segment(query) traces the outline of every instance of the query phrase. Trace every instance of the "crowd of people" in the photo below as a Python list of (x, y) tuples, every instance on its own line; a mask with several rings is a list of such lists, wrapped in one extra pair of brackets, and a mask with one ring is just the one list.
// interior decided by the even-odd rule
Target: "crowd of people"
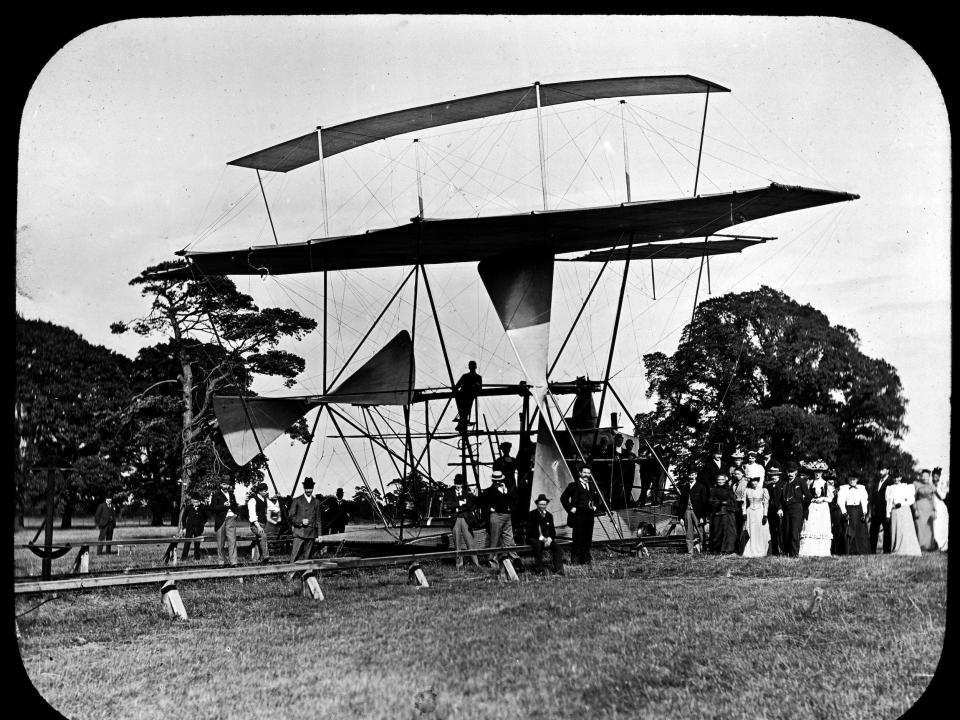
[(718, 450), (701, 468), (691, 471), (681, 484), (675, 512), (684, 520), (688, 552), (705, 551), (754, 557), (770, 555), (799, 556), (855, 555), (876, 553), (879, 547), (883, 553), (918, 555), (923, 551), (948, 551), (948, 482), (941, 469), (923, 470), (917, 483), (904, 482), (901, 474), (883, 466), (876, 477), (862, 478), (854, 472), (837, 477), (822, 460), (779, 463), (753, 449), (745, 453), (736, 450), (727, 463)]
[(322, 534), (342, 533), (349, 518), (350, 503), (344, 497), (342, 488), (338, 488), (334, 496), (318, 497), (314, 496), (315, 481), (309, 477), (303, 480), (303, 493), (283, 503), (286, 510), (285, 520), (279, 495), (267, 493), (268, 485), (264, 482), (255, 483), (248, 491), (242, 489), (238, 499), (238, 492), (230, 480), (224, 478), (205, 504), (201, 495), (193, 492), (184, 511), (182, 525), (184, 542), (181, 559), (186, 560), (192, 543), (194, 560), (201, 558), (201, 542), (195, 539), (203, 536), (206, 524), (212, 519), (219, 565), (237, 566), (237, 528), (245, 516), (259, 552), (261, 562), (268, 562), (275, 552), (282, 534), (292, 536), (291, 560), (309, 558), (316, 540)]

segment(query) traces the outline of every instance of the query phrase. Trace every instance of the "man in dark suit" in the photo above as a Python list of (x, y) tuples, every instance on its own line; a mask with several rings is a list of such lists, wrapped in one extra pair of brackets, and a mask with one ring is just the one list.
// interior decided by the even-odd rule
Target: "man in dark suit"
[(711, 510), (709, 499), (710, 495), (709, 489), (697, 479), (698, 472), (690, 471), (687, 478), (687, 482), (681, 485), (679, 499), (678, 514), (684, 520), (688, 553), (694, 553), (695, 543), (699, 542), (700, 552), (706, 548), (706, 540), (704, 536), (704, 526)]
[(769, 500), (767, 515), (770, 534), (770, 545), (771, 555), (778, 556), (782, 554), (783, 548), (782, 523), (781, 519), (783, 502), (783, 486), (781, 482), (782, 473), (778, 464), (771, 462), (766, 469), (767, 470), (764, 480), (764, 487), (768, 490)]
[(236, 522), (240, 512), (233, 490), (231, 481), (225, 478), (220, 481), (220, 488), (211, 495), (210, 511), (214, 518), (214, 526), (219, 564), (224, 566), (228, 561), (231, 566), (237, 566), (236, 529)]
[(890, 521), (887, 515), (886, 500), (886, 491), (890, 484), (890, 467), (881, 467), (879, 478), (872, 483), (868, 492), (870, 517), (869, 521), (870, 539), (870, 552), (876, 554), (880, 530), (882, 528), (883, 532), (882, 549), (883, 553), (891, 553), (891, 528)]
[(323, 529), (323, 534), (338, 533), (344, 533), (346, 523), (349, 516), (349, 502), (344, 499), (344, 493), (343, 488), (337, 488), (335, 496), (325, 499), (325, 507), (329, 520), (327, 524)]
[(585, 466), (580, 469), (579, 478), (570, 483), (564, 490), (560, 499), (562, 505), (568, 514), (567, 524), (572, 530), (571, 562), (578, 564), (590, 564), (592, 560), (590, 553), (594, 523), (594, 512), (596, 508), (595, 492), (591, 485), (592, 475), (590, 467)]
[(729, 475), (730, 465), (722, 460), (722, 453), (719, 444), (717, 448), (713, 453), (711, 459), (704, 463), (699, 472), (698, 477), (698, 482), (708, 488), (713, 486), (717, 475), (722, 474)]
[(637, 455), (634, 451), (634, 442), (632, 438), (626, 438), (623, 450), (620, 456), (620, 468), (622, 483), (622, 490), (621, 507), (625, 508), (632, 505), (632, 492), (634, 485), (635, 472), (637, 461)]
[(799, 553), (800, 537), (806, 509), (810, 503), (812, 496), (808, 486), (798, 478), (798, 468), (796, 462), (788, 462), (786, 468), (786, 475), (782, 483), (782, 491), (781, 508), (776, 512), (781, 520), (783, 544), (782, 554), (797, 557)]
[[(107, 495), (96, 509), (94, 517), (94, 521), (99, 530), (98, 540), (103, 541), (111, 541), (116, 523), (116, 515), (112, 499)], [(115, 554), (115, 551), (111, 550), (110, 546), (98, 545), (97, 554)]]
[(543, 553), (548, 548), (552, 555), (552, 564), (551, 569), (555, 574), (564, 575), (562, 552), (556, 542), (556, 535), (553, 515), (546, 509), (550, 499), (542, 493), (535, 499), (536, 508), (529, 512), (526, 533), (533, 550), (534, 560), (534, 572), (539, 575), (544, 573)]
[(315, 540), (320, 535), (321, 520), (320, 500), (313, 497), (315, 483), (311, 477), (306, 477), (303, 483), (303, 494), (293, 499), (288, 512), (293, 532), (291, 562), (298, 560), (302, 557), (309, 560)]
[[(183, 518), (184, 537), (189, 539), (184, 543), (180, 560), (186, 560), (188, 556), (190, 547), (190, 539), (203, 536), (206, 519), (206, 511), (201, 505), (199, 497), (195, 493), (191, 493)], [(198, 539), (193, 544), (194, 560), (199, 560), (201, 556), (201, 543)]]
[(464, 434), (468, 429), (473, 402), (479, 394), (482, 388), (482, 377), (476, 372), (477, 363), (471, 359), (468, 364), (468, 371), (460, 377), (455, 386), (455, 400), (458, 412), (458, 418), (457, 431)]

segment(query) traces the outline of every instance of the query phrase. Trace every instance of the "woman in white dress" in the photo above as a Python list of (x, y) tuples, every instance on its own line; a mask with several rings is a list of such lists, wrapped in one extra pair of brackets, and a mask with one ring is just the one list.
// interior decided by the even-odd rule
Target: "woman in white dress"
[(823, 476), (828, 466), (821, 459), (809, 464), (808, 468), (813, 474), (813, 478), (810, 483), (810, 489), (812, 497), (807, 516), (802, 529), (799, 556), (830, 556), (832, 538), (831, 523), (829, 504), (833, 498), (833, 490), (831, 485), (827, 483)]
[(886, 493), (886, 509), (891, 529), (891, 554), (920, 555), (921, 551), (917, 536), (913, 515), (911, 508), (915, 503), (915, 489), (912, 483), (903, 483), (900, 476), (896, 474), (892, 484), (888, 486)]
[(935, 515), (933, 525), (933, 535), (938, 549), (942, 552), (946, 552), (948, 548), (948, 535), (949, 515), (946, 500), (949, 489), (949, 483), (947, 478), (943, 477), (941, 468), (935, 467), (932, 476), (935, 492), (933, 497), (935, 510)]
[(749, 538), (742, 553), (743, 557), (762, 557), (769, 554), (770, 540), (770, 534), (767, 515), (770, 497), (768, 489), (759, 485), (759, 477), (753, 477), (748, 479), (748, 484), (745, 493), (745, 525)]

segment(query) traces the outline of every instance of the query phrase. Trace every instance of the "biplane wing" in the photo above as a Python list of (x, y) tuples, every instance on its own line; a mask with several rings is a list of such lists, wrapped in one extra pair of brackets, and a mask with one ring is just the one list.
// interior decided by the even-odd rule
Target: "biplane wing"
[[(733, 225), (786, 212), (855, 199), (859, 196), (844, 192), (774, 184), (764, 188), (670, 200), (635, 202), (585, 209), (538, 211), (520, 214), (450, 219), (414, 219), (409, 224), (351, 235), (284, 244), (219, 251), (180, 251), (203, 275), (285, 274), (395, 266), (480, 261), (503, 253), (513, 256), (556, 254), (604, 249), (629, 243), (647, 243), (713, 235)], [(158, 273), (157, 277), (189, 277), (190, 268)]]
[[(508, 90), (499, 91), (382, 114), (320, 129), (324, 158), (329, 157), (360, 146), (395, 136), (440, 126), (533, 109), (539, 104), (544, 107), (568, 103), (622, 97), (717, 92), (729, 92), (729, 88), (689, 75), (664, 75), (582, 80), (547, 84), (536, 84)], [(286, 172), (319, 161), (321, 139), (316, 130), (298, 137), (233, 160), (227, 164), (267, 171)]]

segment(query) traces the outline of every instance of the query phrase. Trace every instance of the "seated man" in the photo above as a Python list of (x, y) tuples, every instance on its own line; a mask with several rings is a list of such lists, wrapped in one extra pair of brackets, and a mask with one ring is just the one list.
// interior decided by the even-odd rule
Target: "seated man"
[(544, 571), (543, 556), (544, 550), (549, 549), (552, 556), (552, 564), (551, 569), (555, 574), (564, 575), (562, 552), (556, 542), (555, 526), (552, 514), (546, 510), (549, 500), (542, 492), (536, 499), (536, 509), (530, 511), (528, 519), (526, 533), (534, 554), (534, 573), (543, 575)]

